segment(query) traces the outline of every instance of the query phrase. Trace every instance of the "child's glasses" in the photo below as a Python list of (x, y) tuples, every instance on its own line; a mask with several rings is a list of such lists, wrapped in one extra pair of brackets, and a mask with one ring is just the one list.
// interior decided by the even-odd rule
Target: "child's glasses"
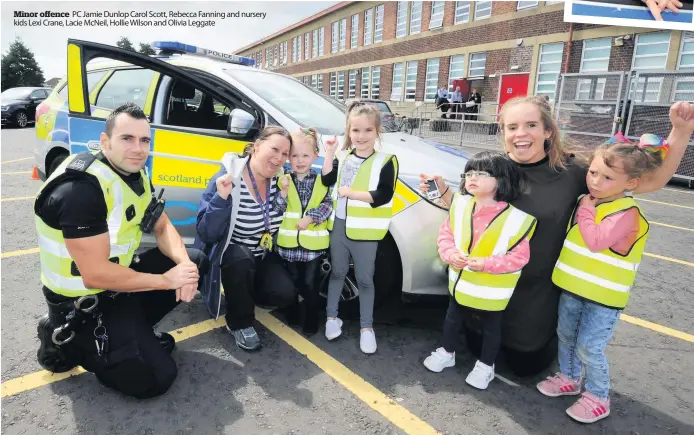
[(475, 177), (484, 178), (490, 177), (492, 176), (489, 172), (483, 171), (469, 171), (466, 173), (461, 174), (461, 178), (467, 179)]

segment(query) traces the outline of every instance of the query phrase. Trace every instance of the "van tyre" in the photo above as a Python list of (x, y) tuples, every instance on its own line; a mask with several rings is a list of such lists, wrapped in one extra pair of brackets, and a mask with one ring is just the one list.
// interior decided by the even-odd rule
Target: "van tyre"
[[(374, 310), (384, 305), (390, 297), (401, 292), (402, 268), (398, 249), (391, 235), (387, 234), (385, 238), (378, 244), (374, 277), (375, 296), (374, 305)], [(347, 319), (358, 319), (360, 315), (358, 292), (353, 262), (350, 260), (350, 268), (346, 278), (338, 308), (340, 318)], [(330, 274), (329, 252), (319, 275), (320, 308), (324, 311), (327, 301), (328, 286)]]
[(49, 177), (58, 167), (68, 156), (68, 154), (64, 153), (58, 155), (54, 157), (49, 166), (45, 177)]

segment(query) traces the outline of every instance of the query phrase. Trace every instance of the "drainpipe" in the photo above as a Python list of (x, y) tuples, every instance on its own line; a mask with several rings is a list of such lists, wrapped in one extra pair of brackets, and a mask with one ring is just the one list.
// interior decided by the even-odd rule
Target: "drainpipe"
[(572, 46), (573, 30), (574, 24), (570, 22), (569, 27), (569, 34), (567, 50), (567, 56), (564, 65), (564, 74), (568, 73), (569, 62), (571, 51)]

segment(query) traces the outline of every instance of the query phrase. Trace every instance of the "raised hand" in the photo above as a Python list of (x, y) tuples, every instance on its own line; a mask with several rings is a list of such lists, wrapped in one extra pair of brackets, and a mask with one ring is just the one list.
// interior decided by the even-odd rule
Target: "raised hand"
[(233, 188), (233, 184), (232, 180), (233, 178), (232, 174), (227, 174), (217, 178), (216, 183), (217, 193), (220, 197), (224, 199), (228, 199), (228, 198), (231, 193)]
[(685, 102), (677, 102), (671, 106), (669, 114), (673, 130), (681, 130), (690, 135), (694, 132), (694, 104)]
[(334, 156), (337, 151), (338, 146), (338, 142), (336, 136), (333, 136), (333, 138), (326, 140), (325, 143), (326, 155), (332, 157)]

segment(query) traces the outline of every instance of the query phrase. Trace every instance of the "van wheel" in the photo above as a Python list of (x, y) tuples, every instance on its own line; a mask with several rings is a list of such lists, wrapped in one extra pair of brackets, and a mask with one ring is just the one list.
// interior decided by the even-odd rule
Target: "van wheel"
[[(389, 234), (379, 243), (376, 258), (374, 278), (375, 294), (374, 309), (378, 309), (393, 295), (401, 290), (402, 267), (399, 252), (393, 239)], [(350, 259), (350, 267), (343, 286), (338, 309), (340, 318), (347, 319), (359, 319), (359, 292), (354, 269), (354, 263)], [(319, 291), (323, 308), (327, 302), (328, 286), (331, 268), (329, 252), (327, 257), (323, 261), (319, 275)]]
[(58, 167), (68, 156), (68, 154), (66, 153), (61, 153), (54, 157), (49, 166), (47, 172), (46, 177), (49, 177)]

